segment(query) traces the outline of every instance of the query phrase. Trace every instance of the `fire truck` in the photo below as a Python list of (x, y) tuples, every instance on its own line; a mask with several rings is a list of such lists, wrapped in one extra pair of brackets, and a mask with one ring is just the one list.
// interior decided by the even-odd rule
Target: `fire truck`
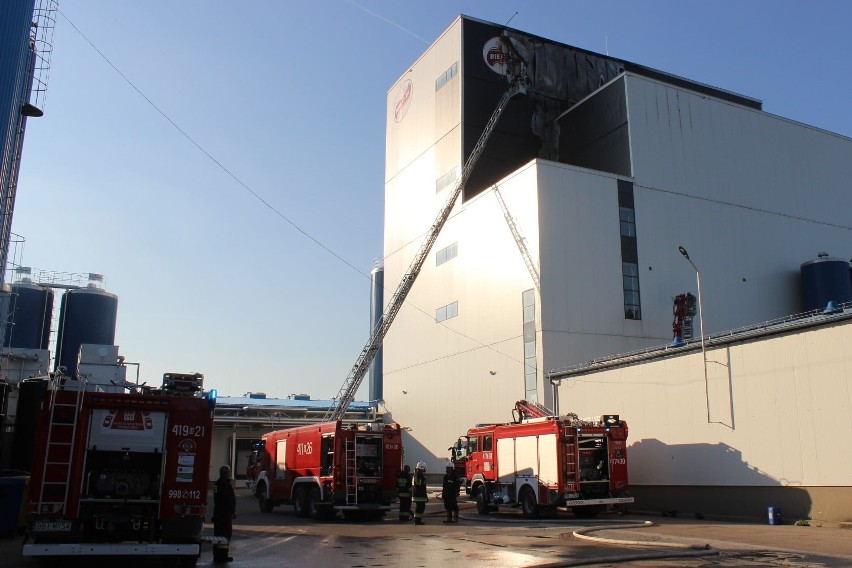
[(396, 496), (396, 477), (402, 467), (403, 453), (401, 430), (398, 424), (383, 424), (345, 425), (341, 420), (269, 432), (262, 437), (250, 459), (246, 474), (250, 488), (258, 500), (260, 510), (268, 514), (276, 505), (291, 504), (297, 516), (325, 520), (333, 518), (338, 510), (348, 519), (378, 519), (387, 512)]
[(160, 389), (131, 383), (91, 384), (83, 377), (73, 378), (56, 374), (39, 380), (43, 382), (35, 436), (35, 448), (28, 495), (28, 538), (21, 554), (46, 562), (67, 556), (154, 556), (174, 559), (185, 565), (194, 565), (199, 557), (208, 496), (210, 456), (216, 391), (203, 392), (203, 374), (165, 373)]
[(634, 499), (628, 495), (627, 448), (628, 425), (616, 415), (605, 415), (598, 418), (580, 419), (576, 415), (554, 416), (543, 406), (523, 400), (516, 403), (513, 423), (481, 425), (472, 428), (451, 447), (453, 462), (464, 467), (466, 491), (474, 498), (478, 512), (484, 515), (503, 507), (520, 508), (526, 517), (536, 517), (542, 512), (554, 512), (559, 508), (569, 508), (577, 516), (593, 516), (608, 506), (633, 503)]

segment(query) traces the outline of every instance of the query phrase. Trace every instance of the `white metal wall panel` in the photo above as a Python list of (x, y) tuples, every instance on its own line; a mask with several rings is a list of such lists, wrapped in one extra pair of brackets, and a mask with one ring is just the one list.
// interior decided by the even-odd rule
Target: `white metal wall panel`
[[(426, 460), (432, 471), (441, 471), (448, 454), (446, 448), (476, 422), (505, 422), (510, 420), (514, 401), (524, 397), (522, 321), (522, 292), (534, 286), (493, 192), (487, 191), (459, 207), (447, 223), (384, 344), (384, 397), (387, 409), (402, 425), (412, 428), (405, 438), (407, 461)], [(519, 227), (529, 237), (528, 246), (535, 247), (537, 230), (534, 168), (526, 168), (501, 184), (501, 192)], [(386, 282), (397, 283), (408, 266), (392, 256), (385, 264)], [(435, 309), (454, 301), (458, 302), (459, 316), (440, 323), (435, 322)], [(435, 252), (458, 242), (458, 257), (436, 267)], [(445, 416), (444, 408), (465, 400), (466, 410), (458, 416)], [(446, 418), (435, 421), (436, 414)]]
[[(646, 187), (753, 209), (752, 213), (777, 214), (848, 227), (848, 213), (826, 206), (838, 195), (838, 188), (850, 186), (845, 165), (852, 161), (852, 143), (850, 139), (765, 113), (675, 88), (646, 78), (629, 76), (627, 81), (630, 128), (636, 181)], [(697, 202), (693, 206), (700, 209), (704, 204)]]
[(708, 373), (727, 373), (732, 402), (710, 396), (711, 419), (708, 423), (702, 357), (698, 351), (688, 355), (574, 378), (564, 381), (560, 396), (580, 415), (601, 415), (616, 407), (629, 426), (629, 472), (632, 485), (815, 486), (852, 486), (852, 444), (852, 362), (846, 348), (852, 340), (852, 321), (844, 324), (708, 350)]
[[(550, 402), (543, 372), (671, 341), (672, 297), (682, 292), (696, 293), (696, 272), (676, 251), (682, 244), (701, 269), (704, 323), (708, 334), (799, 312), (799, 265), (825, 250), (837, 256), (851, 256), (848, 217), (852, 202), (846, 170), (852, 161), (852, 140), (631, 75), (627, 83), (640, 282), (642, 321), (624, 320), (616, 175), (538, 160), (518, 170), (499, 186), (540, 268), (542, 291), (536, 300), (539, 397)], [(384, 398), (388, 415), (406, 427), (407, 461), (426, 460), (431, 470), (442, 471), (449, 444), (476, 422), (510, 421), (513, 402), (524, 396), (521, 293), (533, 284), (491, 190), (454, 210), (384, 344)], [(647, 423), (655, 437), (640, 440), (639, 460), (671, 459), (670, 446), (677, 445), (678, 481), (688, 472), (709, 483), (703, 460), (712, 455), (720, 471), (736, 470), (735, 479), (767, 480), (757, 469), (742, 466), (743, 456), (774, 469), (779, 458), (789, 479), (823, 479), (823, 439), (808, 441), (801, 431), (803, 457), (797, 461), (793, 449), (778, 446), (770, 453), (760, 436), (730, 440), (725, 426), (715, 425), (694, 443), (694, 416), (707, 416), (702, 361), (691, 358), (686, 368), (660, 373), (650, 368), (634, 367), (641, 383), (627, 393), (618, 385), (598, 384), (588, 394), (600, 411), (580, 409), (579, 391), (563, 389), (562, 410), (582, 414), (615, 413), (633, 423)], [(390, 118), (393, 88), (389, 91), (388, 151), (385, 212), (385, 279), (391, 290), (399, 282), (447, 194), (435, 192), (435, 180), (449, 169), (461, 131), (444, 117), (455, 112), (449, 99), (442, 118), (436, 116), (434, 79), (460, 57), (460, 33), (455, 24), (411, 67), (414, 95), (401, 127)], [(711, 421), (735, 422), (736, 430), (750, 422), (771, 440), (794, 438), (799, 430), (786, 422), (769, 431), (760, 425), (764, 415), (782, 413), (804, 422), (817, 411), (818, 396), (800, 383), (732, 386), (727, 374), (748, 365), (733, 351), (708, 367)], [(815, 401), (803, 405), (784, 399), (771, 405), (761, 397), (794, 391)], [(435, 309), (457, 300), (459, 316), (436, 324)], [(458, 242), (458, 257), (435, 267), (434, 252)], [(799, 367), (799, 351), (791, 348), (784, 367)]]

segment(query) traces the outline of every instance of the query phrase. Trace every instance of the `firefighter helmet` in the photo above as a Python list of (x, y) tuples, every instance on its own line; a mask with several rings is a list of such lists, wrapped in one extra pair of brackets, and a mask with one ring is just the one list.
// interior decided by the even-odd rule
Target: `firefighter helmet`
[(452, 461), (448, 461), (446, 464), (446, 469), (451, 470), (449, 469), (454, 469), (455, 466), (453, 462)]
[(425, 472), (426, 470), (426, 465), (424, 462), (420, 461), (418, 461), (415, 467), (415, 470), (419, 470)]

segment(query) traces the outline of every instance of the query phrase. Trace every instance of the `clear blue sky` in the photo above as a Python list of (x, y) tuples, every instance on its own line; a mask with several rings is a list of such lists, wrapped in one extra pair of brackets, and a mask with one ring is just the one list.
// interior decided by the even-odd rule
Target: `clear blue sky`
[[(762, 100), (765, 111), (852, 137), (850, 90), (852, 1), (567, 1), (409, 2), (369, 0), (230, 2), (223, 0), (60, 0), (44, 117), (28, 123), (12, 230), (26, 238), (22, 264), (45, 270), (105, 274), (106, 289), (120, 297), (116, 341), (127, 360), (141, 363), (141, 379), (157, 385), (163, 372), (204, 372), (207, 385), (231, 396), (259, 390), (280, 398), (294, 392), (328, 399), (338, 391), (369, 336), (369, 275), (374, 259), (382, 257), (383, 192), (386, 90), (460, 13), (501, 24), (510, 19), (513, 28), (655, 68)], [(104, 60), (84, 37), (230, 175), (183, 135)]]

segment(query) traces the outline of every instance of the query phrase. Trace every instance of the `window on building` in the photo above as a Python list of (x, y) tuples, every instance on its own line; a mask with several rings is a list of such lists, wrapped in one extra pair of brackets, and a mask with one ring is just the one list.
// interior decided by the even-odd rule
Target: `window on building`
[(441, 76), (439, 76), (436, 80), (435, 88), (436, 92), (438, 91), (458, 73), (458, 62), (454, 62)]
[(523, 326), (524, 356), (524, 390), (526, 399), (532, 401), (537, 401), (537, 369), (536, 346), (535, 311), (535, 293), (533, 288), (522, 292)]
[(451, 186), (455, 183), (458, 178), (459, 174), (459, 167), (455, 166), (449, 171), (444, 174), (436, 180), (436, 193), (440, 193), (444, 189)]
[(641, 320), (641, 312), (638, 261), (638, 250), (633, 186), (632, 182), (618, 180), (618, 198), (621, 242), (621, 251), (623, 286), (623, 295), (625, 319)]
[(440, 250), (436, 254), (436, 267), (454, 258), (458, 255), (458, 243), (456, 242)]
[(458, 316), (458, 301), (439, 308), (436, 311), (436, 322), (441, 322), (454, 317)]
[(621, 235), (625, 237), (631, 237), (635, 238), (636, 234), (635, 221), (635, 214), (632, 208), (620, 207), (620, 223)]
[(641, 319), (639, 288), (638, 267), (636, 263), (628, 262), (622, 262), (625, 317), (627, 319), (633, 319), (637, 320)]

